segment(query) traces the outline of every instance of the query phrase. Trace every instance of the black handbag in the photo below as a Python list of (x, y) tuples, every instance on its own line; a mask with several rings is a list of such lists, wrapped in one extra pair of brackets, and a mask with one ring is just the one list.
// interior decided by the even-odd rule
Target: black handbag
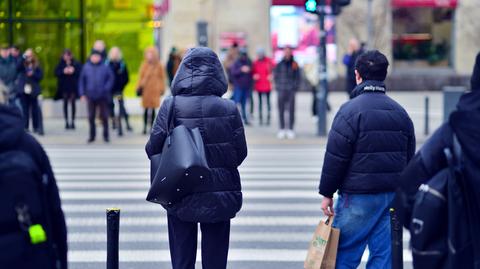
[(162, 153), (151, 156), (151, 186), (147, 196), (146, 200), (153, 203), (157, 203), (167, 207), (172, 205), (179, 201), (186, 196), (192, 193), (196, 186), (209, 179), (211, 175), (206, 158), (203, 141), (200, 132), (198, 128), (190, 129), (183, 125), (174, 127), (175, 117), (174, 113), (175, 97), (174, 97), (168, 114), (167, 136), (163, 146)]

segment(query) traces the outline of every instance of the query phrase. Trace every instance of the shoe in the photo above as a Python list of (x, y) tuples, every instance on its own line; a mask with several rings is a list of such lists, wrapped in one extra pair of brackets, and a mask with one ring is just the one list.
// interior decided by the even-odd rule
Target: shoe
[(146, 135), (147, 133), (146, 129), (144, 129), (142, 133), (144, 134), (142, 135)]
[(119, 132), (118, 135), (120, 137), (124, 136), (123, 135), (123, 132)]
[(108, 137), (106, 138), (104, 138), (104, 142), (107, 143), (111, 142), (110, 141)]
[(277, 138), (280, 139), (285, 139), (286, 137), (286, 131), (282, 129), (283, 130), (280, 130), (277, 134)]
[(128, 132), (132, 132), (133, 130), (133, 128), (129, 125), (128, 124), (126, 128)]
[(286, 133), (286, 137), (291, 140), (294, 139), (295, 139), (296, 135), (294, 131), (292, 130), (288, 130)]
[(90, 144), (94, 142), (96, 140), (93, 138), (89, 138), (87, 141), (88, 144)]
[(65, 129), (67, 130), (71, 129), (71, 127), (69, 123), (67, 122), (65, 125)]
[(75, 124), (73, 121), (70, 126), (70, 129), (75, 130)]

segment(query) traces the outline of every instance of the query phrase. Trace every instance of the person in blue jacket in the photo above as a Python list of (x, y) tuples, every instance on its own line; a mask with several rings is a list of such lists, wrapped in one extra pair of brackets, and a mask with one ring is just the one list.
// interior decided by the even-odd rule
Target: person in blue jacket
[[(355, 67), (357, 86), (352, 93), (353, 98), (342, 106), (336, 115), (329, 134), (319, 189), (319, 193), (324, 196), (322, 203), (322, 209), (325, 215), (331, 216), (335, 215), (333, 226), (340, 229), (340, 235), (336, 268), (357, 268), (367, 244), (370, 254), (366, 268), (391, 268), (391, 237), (389, 208), (394, 196), (400, 175), (415, 152), (415, 137), (413, 123), (405, 110), (386, 94), (385, 80), (389, 63), (383, 54), (376, 50), (366, 52), (358, 57)], [(338, 189), (339, 192), (334, 211), (332, 197)]]
[(87, 143), (91, 143), (95, 141), (96, 133), (95, 119), (96, 111), (99, 110), (103, 126), (103, 137), (105, 142), (109, 142), (109, 130), (108, 123), (109, 113), (108, 106), (111, 99), (111, 92), (114, 82), (114, 76), (110, 68), (106, 65), (102, 63), (102, 57), (100, 53), (96, 51), (94, 51), (87, 62), (83, 67), (79, 79), (79, 92), (81, 99), (87, 102), (88, 108), (88, 116), (90, 128), (90, 135)]
[[(182, 125), (192, 129), (199, 127), (204, 142), (207, 161), (213, 176), (179, 202), (167, 208), (169, 241), (173, 269), (190, 269), (195, 267), (197, 248), (197, 231), (199, 222), (202, 233), (202, 265), (204, 269), (225, 269), (227, 265), (227, 260), (229, 244), (230, 221), (240, 209), (242, 204), (242, 198), (240, 176), (237, 168), (247, 156), (247, 148), (242, 119), (234, 102), (221, 98), (227, 90), (227, 81), (221, 64), (216, 54), (208, 48), (193, 48), (187, 52), (172, 83), (172, 93), (175, 98), (175, 126)], [(172, 103), (172, 98), (167, 98), (161, 107), (146, 148), (148, 157), (161, 153), (167, 134), (167, 126), (169, 110)]]
[(457, 210), (468, 210), (469, 220), (457, 220), (461, 221), (470, 221), (469, 225), (477, 232), (463, 231), (468, 234), (466, 238), (472, 238), (472, 245), (457, 251), (457, 255), (461, 255), (462, 264), (457, 264), (459, 268), (477, 268), (480, 263), (480, 233), (478, 229), (480, 222), (480, 123), (480, 53), (476, 56), (476, 61), (471, 80), (471, 90), (462, 95), (455, 111), (450, 114), (448, 122), (444, 123), (425, 143), (402, 173), (400, 183), (399, 201), (401, 205), (401, 217), (406, 227), (410, 222), (411, 216), (416, 194), (420, 185), (426, 183), (440, 171), (448, 166), (444, 152), (445, 148), (453, 149), (453, 133), (457, 137), (463, 152), (463, 169), (465, 185), (463, 195), (468, 208), (461, 208)]

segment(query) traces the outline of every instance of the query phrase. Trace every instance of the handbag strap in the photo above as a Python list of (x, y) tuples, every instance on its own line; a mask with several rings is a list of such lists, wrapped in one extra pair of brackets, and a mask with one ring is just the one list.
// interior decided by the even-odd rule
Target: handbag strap
[(174, 127), (175, 121), (175, 109), (174, 111), (175, 103), (175, 96), (172, 97), (172, 102), (170, 106), (168, 117), (167, 128), (167, 136), (170, 136), (171, 133), (175, 126)]

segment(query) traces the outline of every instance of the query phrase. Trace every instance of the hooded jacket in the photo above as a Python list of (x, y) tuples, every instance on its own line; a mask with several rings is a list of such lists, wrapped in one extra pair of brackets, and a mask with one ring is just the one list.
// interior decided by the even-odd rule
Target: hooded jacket
[(476, 57), (474, 68), (471, 79), (471, 90), (480, 90), (480, 52), (479, 52)]
[[(457, 110), (450, 115), (449, 121), (441, 126), (425, 143), (402, 173), (400, 182), (402, 191), (405, 195), (407, 204), (403, 204), (402, 219), (409, 220), (411, 215), (411, 204), (414, 200), (419, 186), (427, 182), (436, 174), (441, 170), (448, 166), (444, 153), (444, 148), (453, 148), (453, 131), (457, 137), (462, 148), (464, 161), (463, 166), (464, 178), (467, 185), (466, 187), (467, 193), (463, 193), (467, 199), (467, 203), (471, 205), (476, 215), (472, 216), (472, 223), (473, 227), (480, 227), (480, 147), (480, 90), (462, 95), (460, 100), (457, 106)], [(472, 235), (473, 242), (480, 242), (480, 231)], [(480, 259), (475, 262), (480, 265)]]
[(396, 102), (385, 94), (386, 90), (385, 83), (378, 81), (365, 81), (357, 86), (352, 93), (352, 99), (343, 105), (336, 115), (329, 134), (319, 189), (320, 194), (327, 197), (332, 197), (337, 190), (345, 193), (366, 194), (396, 191), (400, 174), (415, 153), (415, 135), (412, 121), (406, 111)]
[[(0, 153), (6, 152), (12, 150), (19, 150), (28, 154), (37, 165), (41, 173), (47, 176), (49, 180), (47, 185), (45, 194), (49, 208), (50, 219), (52, 235), (47, 234), (47, 238), (51, 238), (52, 242), (56, 245), (60, 260), (62, 269), (67, 269), (67, 234), (65, 221), (63, 212), (61, 208), (61, 203), (55, 178), (47, 156), (44, 150), (36, 140), (24, 130), (24, 123), (19, 110), (13, 107), (9, 107), (4, 105), (0, 105)], [(46, 264), (45, 257), (38, 257), (33, 253), (29, 253), (31, 260), (25, 262), (35, 262), (36, 268), (41, 268), (50, 269), (49, 265)], [(33, 268), (32, 266), (26, 267), (19, 265), (17, 268), (21, 269), (26, 268)]]
[[(183, 221), (198, 222), (216, 222), (223, 221), (233, 218), (240, 209), (242, 204), (242, 198), (240, 176), (237, 168), (247, 156), (247, 148), (243, 125), (236, 106), (232, 101), (221, 98), (227, 90), (227, 83), (222, 66), (216, 54), (208, 48), (193, 48), (187, 52), (172, 83), (172, 93), (175, 97), (175, 126), (182, 125), (192, 129), (199, 128), (204, 142), (207, 161), (212, 173), (212, 177), (194, 190), (194, 194), (190, 195), (171, 207), (167, 208), (168, 213), (176, 216)], [(167, 126), (169, 109), (172, 103), (172, 98), (167, 98), (162, 105), (146, 147), (148, 157), (161, 153), (167, 134)]]

